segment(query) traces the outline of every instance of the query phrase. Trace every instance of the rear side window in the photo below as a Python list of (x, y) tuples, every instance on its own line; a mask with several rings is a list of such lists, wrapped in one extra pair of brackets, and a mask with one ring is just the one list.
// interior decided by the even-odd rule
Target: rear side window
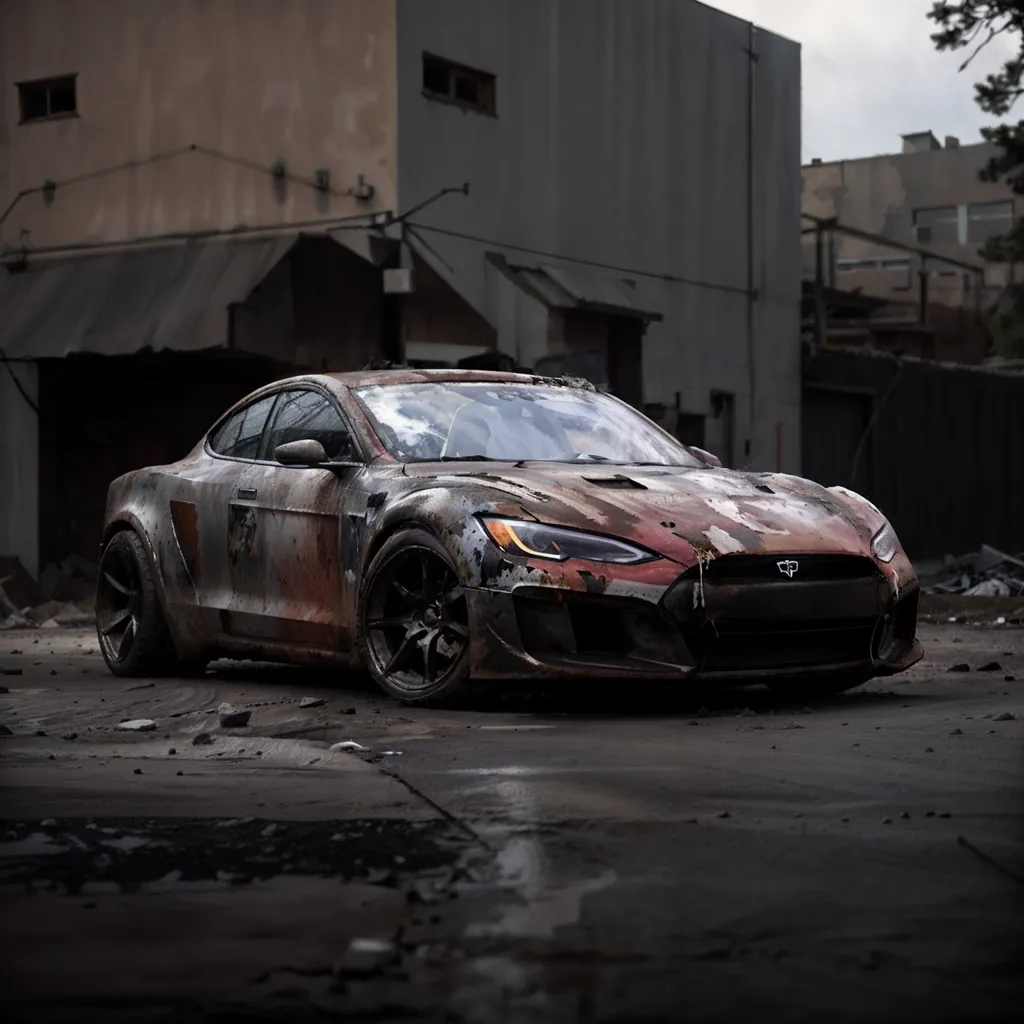
[(282, 444), (299, 440), (317, 440), (322, 444), (330, 461), (348, 461), (356, 456), (355, 446), (350, 433), (339, 412), (326, 396), (316, 391), (308, 390), (297, 390), (282, 393), (267, 434), (264, 458), (273, 460), (275, 448)]
[(209, 444), (212, 451), (217, 454), (240, 459), (255, 460), (258, 456), (261, 438), (269, 416), (277, 397), (275, 394), (248, 405), (225, 420), (210, 436)]

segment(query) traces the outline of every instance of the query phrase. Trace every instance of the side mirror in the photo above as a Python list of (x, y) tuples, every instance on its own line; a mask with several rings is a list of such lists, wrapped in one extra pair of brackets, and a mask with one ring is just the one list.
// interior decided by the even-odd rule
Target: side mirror
[(300, 466), (320, 465), (327, 461), (327, 454), (321, 442), (313, 439), (303, 439), (281, 444), (275, 448), (274, 455), (276, 461), (284, 465)]
[(721, 468), (722, 464), (720, 459), (713, 454), (703, 449), (689, 445), (691, 451), (702, 461), (711, 468)]

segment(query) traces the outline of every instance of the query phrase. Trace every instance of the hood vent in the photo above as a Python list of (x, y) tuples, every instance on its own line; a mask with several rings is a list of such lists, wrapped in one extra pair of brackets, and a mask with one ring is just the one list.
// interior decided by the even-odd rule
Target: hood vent
[(622, 474), (617, 474), (613, 476), (604, 476), (600, 477), (592, 476), (583, 476), (584, 481), (593, 485), (608, 488), (645, 490), (648, 489), (645, 485), (634, 480)]

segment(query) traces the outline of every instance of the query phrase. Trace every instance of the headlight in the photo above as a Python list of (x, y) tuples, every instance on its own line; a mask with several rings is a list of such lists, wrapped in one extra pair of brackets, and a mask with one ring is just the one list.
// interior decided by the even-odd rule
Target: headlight
[(881, 561), (887, 563), (891, 561), (898, 548), (898, 540), (894, 530), (887, 521), (882, 528), (872, 537), (871, 548), (874, 555)]
[(488, 517), (480, 519), (487, 533), (500, 550), (511, 555), (536, 557), (558, 561), (574, 558), (618, 564), (636, 564), (657, 559), (657, 555), (613, 538), (522, 520)]

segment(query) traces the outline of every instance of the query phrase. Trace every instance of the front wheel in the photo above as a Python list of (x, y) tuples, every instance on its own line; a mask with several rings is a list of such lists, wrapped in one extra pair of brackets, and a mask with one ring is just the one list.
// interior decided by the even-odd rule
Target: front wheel
[(408, 705), (429, 705), (447, 702), (461, 690), (469, 675), (469, 634), (467, 602), (456, 569), (443, 545), (430, 532), (418, 527), (407, 527), (386, 541), (369, 566), (362, 589), (358, 622), (358, 641), (367, 669), (381, 690)]
[(96, 603), (97, 631), (101, 652), (108, 667), (116, 676), (135, 677), (165, 674), (176, 666), (176, 658), (160, 605), (156, 581), (142, 542), (132, 530), (125, 530), (113, 536), (102, 553), (98, 576)]

